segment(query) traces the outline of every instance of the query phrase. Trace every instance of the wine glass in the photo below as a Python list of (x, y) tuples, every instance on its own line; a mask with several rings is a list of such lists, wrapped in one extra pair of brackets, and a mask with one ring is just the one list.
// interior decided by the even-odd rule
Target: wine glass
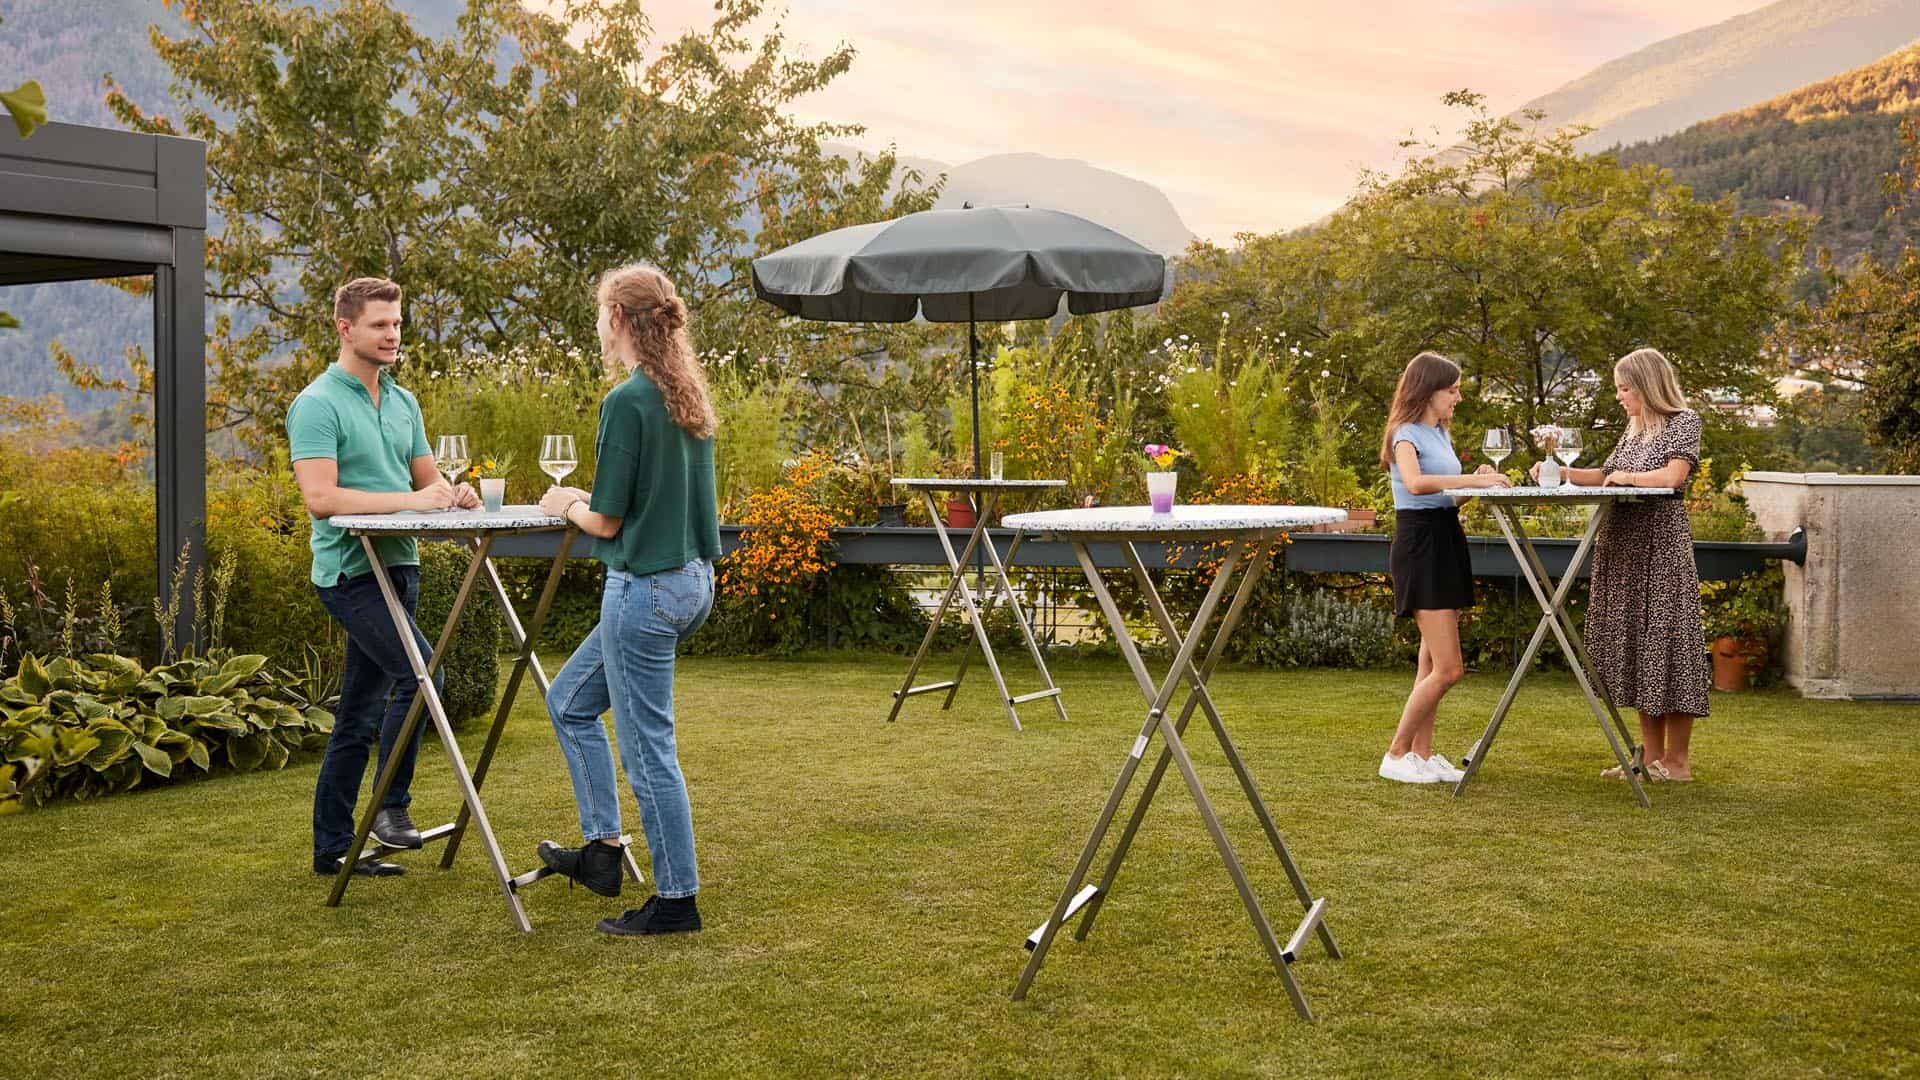
[(439, 472), (446, 477), (450, 486), (457, 485), (459, 476), (464, 473), (469, 464), (468, 441), (465, 435), (444, 434), (438, 437), (435, 455), (435, 464)]
[(539, 458), (540, 469), (550, 477), (556, 486), (577, 467), (574, 435), (544, 435)]
[(1508, 432), (1504, 429), (1496, 428), (1486, 430), (1483, 442), (1483, 452), (1496, 468), (1510, 455), (1512, 449)]
[(1579, 457), (1582, 449), (1582, 435), (1578, 429), (1570, 427), (1562, 428), (1555, 446), (1554, 453), (1563, 465), (1563, 486), (1574, 486), (1571, 470), (1572, 463)]

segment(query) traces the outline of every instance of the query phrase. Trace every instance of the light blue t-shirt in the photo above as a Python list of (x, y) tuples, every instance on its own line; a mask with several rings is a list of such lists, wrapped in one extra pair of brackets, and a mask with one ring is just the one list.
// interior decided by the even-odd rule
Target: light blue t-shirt
[[(1446, 431), (1442, 427), (1408, 423), (1396, 429), (1393, 436), (1394, 447), (1403, 442), (1412, 444), (1416, 451), (1421, 474), (1431, 476), (1461, 475), (1463, 470)], [(1456, 505), (1453, 495), (1445, 491), (1421, 495), (1413, 494), (1404, 486), (1397, 463), (1389, 468), (1395, 509), (1420, 509), (1449, 508)]]

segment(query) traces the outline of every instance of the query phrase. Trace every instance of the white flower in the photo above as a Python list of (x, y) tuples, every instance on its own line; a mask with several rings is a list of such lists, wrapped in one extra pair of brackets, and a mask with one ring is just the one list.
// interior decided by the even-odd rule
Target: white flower
[(1324, 378), (1330, 377), (1331, 371), (1328, 369), (1323, 368), (1320, 374), (1321, 377)]

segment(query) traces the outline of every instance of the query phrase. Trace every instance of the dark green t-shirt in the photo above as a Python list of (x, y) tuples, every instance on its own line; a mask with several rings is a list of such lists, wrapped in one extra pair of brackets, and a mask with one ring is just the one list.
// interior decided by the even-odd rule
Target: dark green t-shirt
[(713, 439), (695, 437), (672, 422), (660, 390), (645, 373), (637, 369), (603, 400), (596, 444), (596, 471), (590, 506), (593, 511), (623, 519), (614, 538), (596, 540), (594, 556), (610, 568), (638, 575), (676, 568), (696, 559), (717, 559), (721, 552), (713, 456)]

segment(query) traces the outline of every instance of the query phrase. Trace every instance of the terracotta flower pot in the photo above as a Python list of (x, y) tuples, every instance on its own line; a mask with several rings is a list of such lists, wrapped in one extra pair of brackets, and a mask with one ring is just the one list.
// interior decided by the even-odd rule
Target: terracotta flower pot
[(964, 528), (971, 529), (977, 522), (975, 512), (970, 501), (963, 496), (949, 497), (947, 504), (947, 523), (950, 528)]
[(1715, 638), (1712, 645), (1713, 688), (1723, 691), (1733, 692), (1746, 689), (1749, 684), (1749, 667), (1747, 654), (1740, 639), (1729, 635)]

